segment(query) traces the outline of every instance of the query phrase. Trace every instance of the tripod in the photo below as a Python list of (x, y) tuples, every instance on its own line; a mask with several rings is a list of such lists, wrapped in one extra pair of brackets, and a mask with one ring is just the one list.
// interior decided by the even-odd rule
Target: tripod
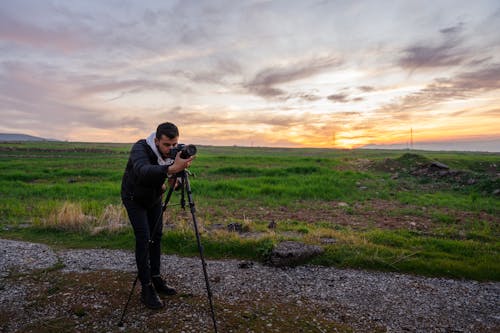
[[(181, 204), (182, 209), (185, 209), (185, 194), (187, 191), (188, 200), (191, 213), (200, 257), (202, 264), (210, 310), (211, 316), (213, 323), (215, 333), (218, 333), (212, 298), (212, 294), (205, 261), (199, 232), (195, 212), (196, 212), (189, 179), (188, 175), (189, 171), (185, 170), (175, 175), (180, 178)], [(170, 187), (165, 199), (160, 215), (155, 224), (150, 237), (150, 246), (153, 241), (154, 236), (158, 231), (162, 218), (161, 218), (165, 211), (169, 202), (175, 187), (175, 184)], [(124, 307), (118, 326), (123, 326), (123, 320), (134, 290), (140, 275), (136, 275), (136, 276), (129, 294), (128, 299)]]

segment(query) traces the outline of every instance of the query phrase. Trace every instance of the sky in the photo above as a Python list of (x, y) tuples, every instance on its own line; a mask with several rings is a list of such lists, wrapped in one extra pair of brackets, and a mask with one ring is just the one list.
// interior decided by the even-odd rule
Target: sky
[(113, 0), (59, 1), (17, 0), (0, 2), (0, 133), (21, 133), (60, 140), (102, 142), (134, 142), (149, 135), (160, 122), (171, 121), (180, 127), (180, 142), (211, 145), (350, 148), (414, 143), (453, 143), (468, 150), (480, 149), (480, 142), (500, 143), (500, 2), (496, 0), (452, 0), (296, 1), (234, 0), (223, 1)]

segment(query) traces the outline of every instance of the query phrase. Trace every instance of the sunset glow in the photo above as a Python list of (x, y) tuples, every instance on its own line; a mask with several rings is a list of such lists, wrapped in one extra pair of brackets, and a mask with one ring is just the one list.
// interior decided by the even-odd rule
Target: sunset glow
[(419, 1), (330, 1), (51, 1), (19, 0), (1, 3), (0, 13), (0, 132), (28, 134), (48, 138), (74, 141), (133, 142), (148, 135), (160, 122), (171, 121), (180, 126), (182, 142), (216, 145), (351, 148), (373, 145), (407, 143), (412, 129), (415, 142), (431, 142), (500, 140), (500, 3), (496, 1), (433, 1), (432, 6)]

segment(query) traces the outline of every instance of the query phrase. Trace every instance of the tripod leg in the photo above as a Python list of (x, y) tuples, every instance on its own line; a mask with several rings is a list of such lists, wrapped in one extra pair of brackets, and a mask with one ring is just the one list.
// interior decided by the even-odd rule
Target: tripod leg
[(195, 210), (195, 205), (192, 196), (191, 189), (187, 174), (185, 171), (183, 178), (186, 189), (187, 194), (194, 227), (197, 243), (198, 248), (202, 264), (205, 281), (211, 314), (212, 319), (214, 328), (214, 332), (217, 333), (217, 326), (213, 304), (212, 298), (212, 294), (209, 280), (207, 271), (207, 267), (206, 263), (204, 259), (203, 248), (201, 243), (200, 236), (196, 219)]
[(131, 298), (132, 295), (138, 280), (138, 275), (137, 275), (134, 281), (128, 297), (128, 299), (123, 310), (118, 326), (121, 327), (123, 326), (123, 319), (125, 315), (127, 309), (130, 302)]

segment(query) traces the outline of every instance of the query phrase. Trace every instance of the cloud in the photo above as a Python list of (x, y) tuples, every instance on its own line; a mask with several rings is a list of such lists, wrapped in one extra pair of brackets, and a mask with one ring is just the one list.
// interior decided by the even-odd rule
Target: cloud
[(333, 94), (328, 96), (327, 99), (334, 102), (346, 103), (350, 101), (347, 94), (343, 93), (339, 93), (337, 94)]
[(360, 102), (365, 100), (365, 98), (360, 96), (354, 97), (350, 97), (349, 93), (335, 93), (337, 94), (332, 94), (327, 96), (327, 99), (335, 103), (345, 103), (356, 102)]
[(399, 58), (398, 62), (401, 67), (413, 70), (418, 69), (454, 66), (462, 64), (469, 56), (468, 50), (459, 48), (462, 41), (459, 35), (463, 31), (464, 23), (460, 23), (455, 26), (443, 29), (440, 30), (442, 41), (435, 45), (433, 47), (429, 41), (417, 43), (406, 48), (402, 51), (404, 55)]
[[(88, 128), (113, 130), (125, 127), (145, 127), (148, 118), (135, 116), (131, 110), (122, 110), (118, 112), (113, 106), (95, 102), (87, 97), (82, 104), (80, 88), (83, 86), (71, 85), (82, 80), (74, 76), (69, 77), (50, 66), (33, 67), (17, 62), (2, 63), (0, 74), (0, 108), (2, 114), (7, 113), (11, 115), (2, 119), (4, 126), (12, 126), (13, 129), (29, 123), (31, 128), (35, 128), (46, 136), (62, 138), (65, 133), (70, 134), (73, 128), (90, 127)], [(113, 86), (96, 88), (91, 92), (109, 91)]]
[(290, 98), (296, 97), (303, 100), (308, 102), (312, 102), (320, 100), (322, 97), (317, 94), (313, 93), (301, 92), (303, 93), (294, 94), (296, 95), (292, 94), (291, 93)]
[[(442, 122), (445, 116), (468, 119), (467, 127), (477, 126), (481, 132), (486, 122), (497, 116), (499, 64), (498, 6), (491, 3), (451, 6), (445, 4), (423, 7), (413, 2), (395, 6), (392, 10), (379, 12), (375, 2), (341, 4), (341, 11), (330, 1), (328, 9), (300, 2), (271, 2), (267, 1), (198, 3), (189, 1), (145, 2), (123, 1), (101, 2), (46, 2), (19, 0), (5, 2), (0, 9), (0, 109), (3, 125), (52, 133), (72, 133), (71, 138), (78, 138), (75, 128), (86, 129), (78, 132), (82, 141), (97, 132), (106, 141), (104, 133), (120, 133), (126, 140), (153, 129), (161, 120), (171, 120), (188, 129), (191, 136), (203, 137), (213, 143), (226, 144), (261, 140), (261, 144), (270, 143), (322, 146), (334, 143), (354, 145), (379, 134), (385, 140), (412, 121), (430, 127)], [(475, 109), (474, 105), (491, 102), (490, 110), (483, 105)], [(409, 78), (407, 71), (422, 70)]]
[(82, 84), (78, 90), (79, 93), (84, 95), (106, 93), (119, 92), (121, 97), (126, 94), (131, 93), (138, 93), (146, 91), (167, 91), (173, 87), (173, 85), (165, 81), (150, 80), (144, 79), (136, 79), (117, 81), (104, 78), (96, 78), (97, 81), (105, 81), (100, 83), (90, 83)]
[(327, 56), (329, 57), (314, 58), (301, 61), (297, 63), (289, 64), (285, 66), (278, 66), (267, 68), (261, 71), (249, 82), (244, 85), (250, 92), (259, 96), (266, 98), (271, 98), (286, 95), (285, 91), (275, 86), (303, 79), (308, 78), (328, 70), (334, 67), (338, 67), (342, 62), (334, 56)]
[(36, 48), (48, 49), (52, 49), (65, 52), (71, 52), (83, 49), (89, 46), (90, 42), (85, 36), (84, 30), (78, 30), (74, 26), (61, 29), (57, 27), (47, 28), (22, 21), (9, 16), (4, 12), (0, 11), (0, 41), (24, 45)]
[(500, 63), (498, 64), (492, 64), (479, 69), (461, 73), (454, 77), (436, 79), (429, 84), (424, 88), (414, 93), (405, 96), (398, 101), (383, 106), (379, 111), (383, 111), (394, 115), (399, 114), (400, 118), (405, 111), (418, 110), (423, 111), (431, 108), (442, 102), (452, 100), (456, 100), (472, 98), (476, 95), (484, 92), (500, 90)]
[(358, 89), (363, 92), (368, 93), (366, 92), (371, 92), (375, 90), (375, 87), (369, 86), (359, 86)]
[(453, 79), (448, 82), (444, 81), (451, 87), (447, 90), (461, 90), (467, 92), (481, 90), (491, 90), (500, 89), (500, 63), (496, 63), (484, 67), (474, 71), (470, 71), (460, 74), (457, 78)]
[(205, 83), (223, 85), (227, 85), (227, 78), (234, 77), (239, 78), (243, 71), (240, 63), (233, 58), (221, 56), (215, 56), (209, 58), (205, 63), (190, 69), (178, 69), (167, 72), (166, 74), (187, 79), (195, 83)]
[(156, 118), (167, 117), (173, 119), (178, 119), (177, 122), (183, 125), (189, 125), (194, 124), (201, 125), (212, 124), (215, 126), (245, 126), (249, 127), (249, 132), (252, 132), (252, 126), (257, 125), (262, 126), (262, 125), (274, 127), (285, 127), (295, 126), (303, 122), (304, 117), (311, 119), (307, 112), (301, 114), (284, 111), (279, 112), (265, 109), (255, 109), (251, 111), (243, 111), (233, 110), (229, 108), (213, 110), (209, 108), (196, 108), (176, 106), (165, 112), (158, 113)]
[(156, 26), (160, 18), (160, 16), (158, 12), (150, 9), (146, 9), (144, 12), (143, 16), (143, 20), (145, 24), (152, 27)]

